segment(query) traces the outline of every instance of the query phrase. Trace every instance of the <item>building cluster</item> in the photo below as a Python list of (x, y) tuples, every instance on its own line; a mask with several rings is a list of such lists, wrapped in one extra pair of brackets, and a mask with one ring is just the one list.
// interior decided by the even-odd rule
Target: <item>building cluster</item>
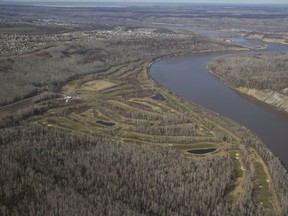
[(14, 54), (25, 51), (30, 50), (36, 49), (36, 48), (44, 46), (48, 43), (44, 40), (39, 40), (39, 36), (35, 36), (35, 35), (32, 36), (19, 34), (15, 35), (5, 34), (0, 34), (0, 42), (1, 40), (0, 47), (0, 55), (10, 54)]
[[(0, 33), (0, 55), (21, 53), (25, 51), (36, 49), (47, 45), (53, 43), (72, 43), (84, 41), (123, 39), (156, 38), (167, 39), (186, 38), (191, 36), (191, 35), (183, 33), (165, 32), (158, 31), (154, 28), (134, 28), (120, 27), (116, 27), (112, 30), (104, 30), (82, 31), (78, 31), (62, 33), (52, 34), (46, 33), (36, 34), (24, 33), (14, 34), (4, 33)], [(17, 21), (15, 21), (18, 25)], [(47, 23), (51, 24), (50, 22)]]
[(112, 39), (123, 39), (144, 38), (161, 38), (166, 39), (181, 38), (185, 38), (189, 37), (189, 34), (177, 34), (172, 32), (166, 33), (162, 33), (157, 31), (157, 29), (153, 28), (145, 28), (127, 29), (124, 27), (118, 27), (112, 30), (106, 30), (85, 32), (84, 34), (88, 37), (89, 40)]

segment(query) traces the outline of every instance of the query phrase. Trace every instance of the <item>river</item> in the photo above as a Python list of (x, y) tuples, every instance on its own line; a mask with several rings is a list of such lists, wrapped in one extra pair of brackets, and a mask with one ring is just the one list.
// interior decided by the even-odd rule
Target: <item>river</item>
[[(150, 66), (150, 75), (161, 85), (191, 101), (232, 119), (238, 122), (248, 128), (263, 140), (270, 150), (288, 167), (288, 115), (275, 109), (258, 102), (237, 92), (229, 87), (209, 73), (207, 69), (208, 62), (218, 57), (225, 55), (239, 52), (235, 51), (233, 52), (214, 52), (200, 53), (181, 56), (171, 57), (157, 61)], [(268, 48), (260, 52), (283, 52), (288, 50), (286, 45), (272, 44), (268, 44)], [(235, 40), (241, 44), (246, 45), (259, 45), (259, 41), (255, 42), (238, 36)], [(187, 28), (185, 30), (193, 30), (203, 34), (203, 30)], [(249, 53), (261, 51), (259, 50), (249, 51)], [(211, 30), (206, 35), (211, 36)], [(242, 52), (240, 54), (246, 54)]]

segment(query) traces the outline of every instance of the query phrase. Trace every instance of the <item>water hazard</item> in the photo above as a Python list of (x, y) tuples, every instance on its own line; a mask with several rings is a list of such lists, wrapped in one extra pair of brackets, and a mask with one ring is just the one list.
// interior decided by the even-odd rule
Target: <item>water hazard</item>
[(115, 126), (115, 124), (110, 122), (106, 122), (101, 120), (97, 120), (96, 123), (102, 125), (109, 127), (111, 127)]
[(196, 149), (190, 150), (187, 152), (194, 154), (201, 154), (199, 155), (204, 154), (210, 153), (216, 151), (216, 148), (211, 148), (207, 149)]

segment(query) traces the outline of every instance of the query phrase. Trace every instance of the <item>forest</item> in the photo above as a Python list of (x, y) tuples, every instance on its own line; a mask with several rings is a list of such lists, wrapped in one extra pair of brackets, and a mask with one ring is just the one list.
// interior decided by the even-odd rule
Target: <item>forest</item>
[(234, 87), (243, 87), (259, 89), (271, 89), (279, 92), (286, 89), (288, 85), (288, 53), (271, 53), (267, 54), (259, 53), (257, 54), (234, 55), (221, 57), (209, 63), (208, 68), (220, 78), (230, 85)]
[[(161, 8), (151, 14), (149, 8), (59, 8), (20, 6), (5, 6), (0, 12), (1, 24), (1, 39), (7, 46), (1, 46), (0, 67), (0, 105), (0, 215), (137, 215), (141, 216), (182, 215), (240, 216), (244, 215), (279, 216), (288, 215), (288, 177), (286, 169), (261, 140), (246, 128), (231, 120), (186, 100), (157, 84), (149, 75), (149, 67), (153, 61), (167, 56), (212, 51), (243, 50), (247, 49), (218, 38), (213, 39), (190, 32), (143, 26), (142, 17), (146, 20), (162, 17)], [(211, 148), (216, 151), (201, 155), (190, 153), (191, 150), (205, 150)], [(178, 9), (170, 8), (169, 13), (179, 14)], [(284, 54), (278, 54), (283, 57), (279, 64), (286, 64)]]

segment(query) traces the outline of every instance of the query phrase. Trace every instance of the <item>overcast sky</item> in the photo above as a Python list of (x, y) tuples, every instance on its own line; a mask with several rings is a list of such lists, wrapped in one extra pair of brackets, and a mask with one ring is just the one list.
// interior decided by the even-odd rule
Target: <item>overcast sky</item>
[(288, 0), (177, 0), (179, 1), (173, 0), (123, 0), (75, 0), (0, 0), (0, 2), (40, 2), (80, 2), (78, 3), (85, 2), (98, 2), (102, 3), (109, 2), (153, 2), (158, 3), (162, 2), (177, 3), (183, 2), (188, 3), (220, 3), (245, 4), (284, 4), (288, 5)]

